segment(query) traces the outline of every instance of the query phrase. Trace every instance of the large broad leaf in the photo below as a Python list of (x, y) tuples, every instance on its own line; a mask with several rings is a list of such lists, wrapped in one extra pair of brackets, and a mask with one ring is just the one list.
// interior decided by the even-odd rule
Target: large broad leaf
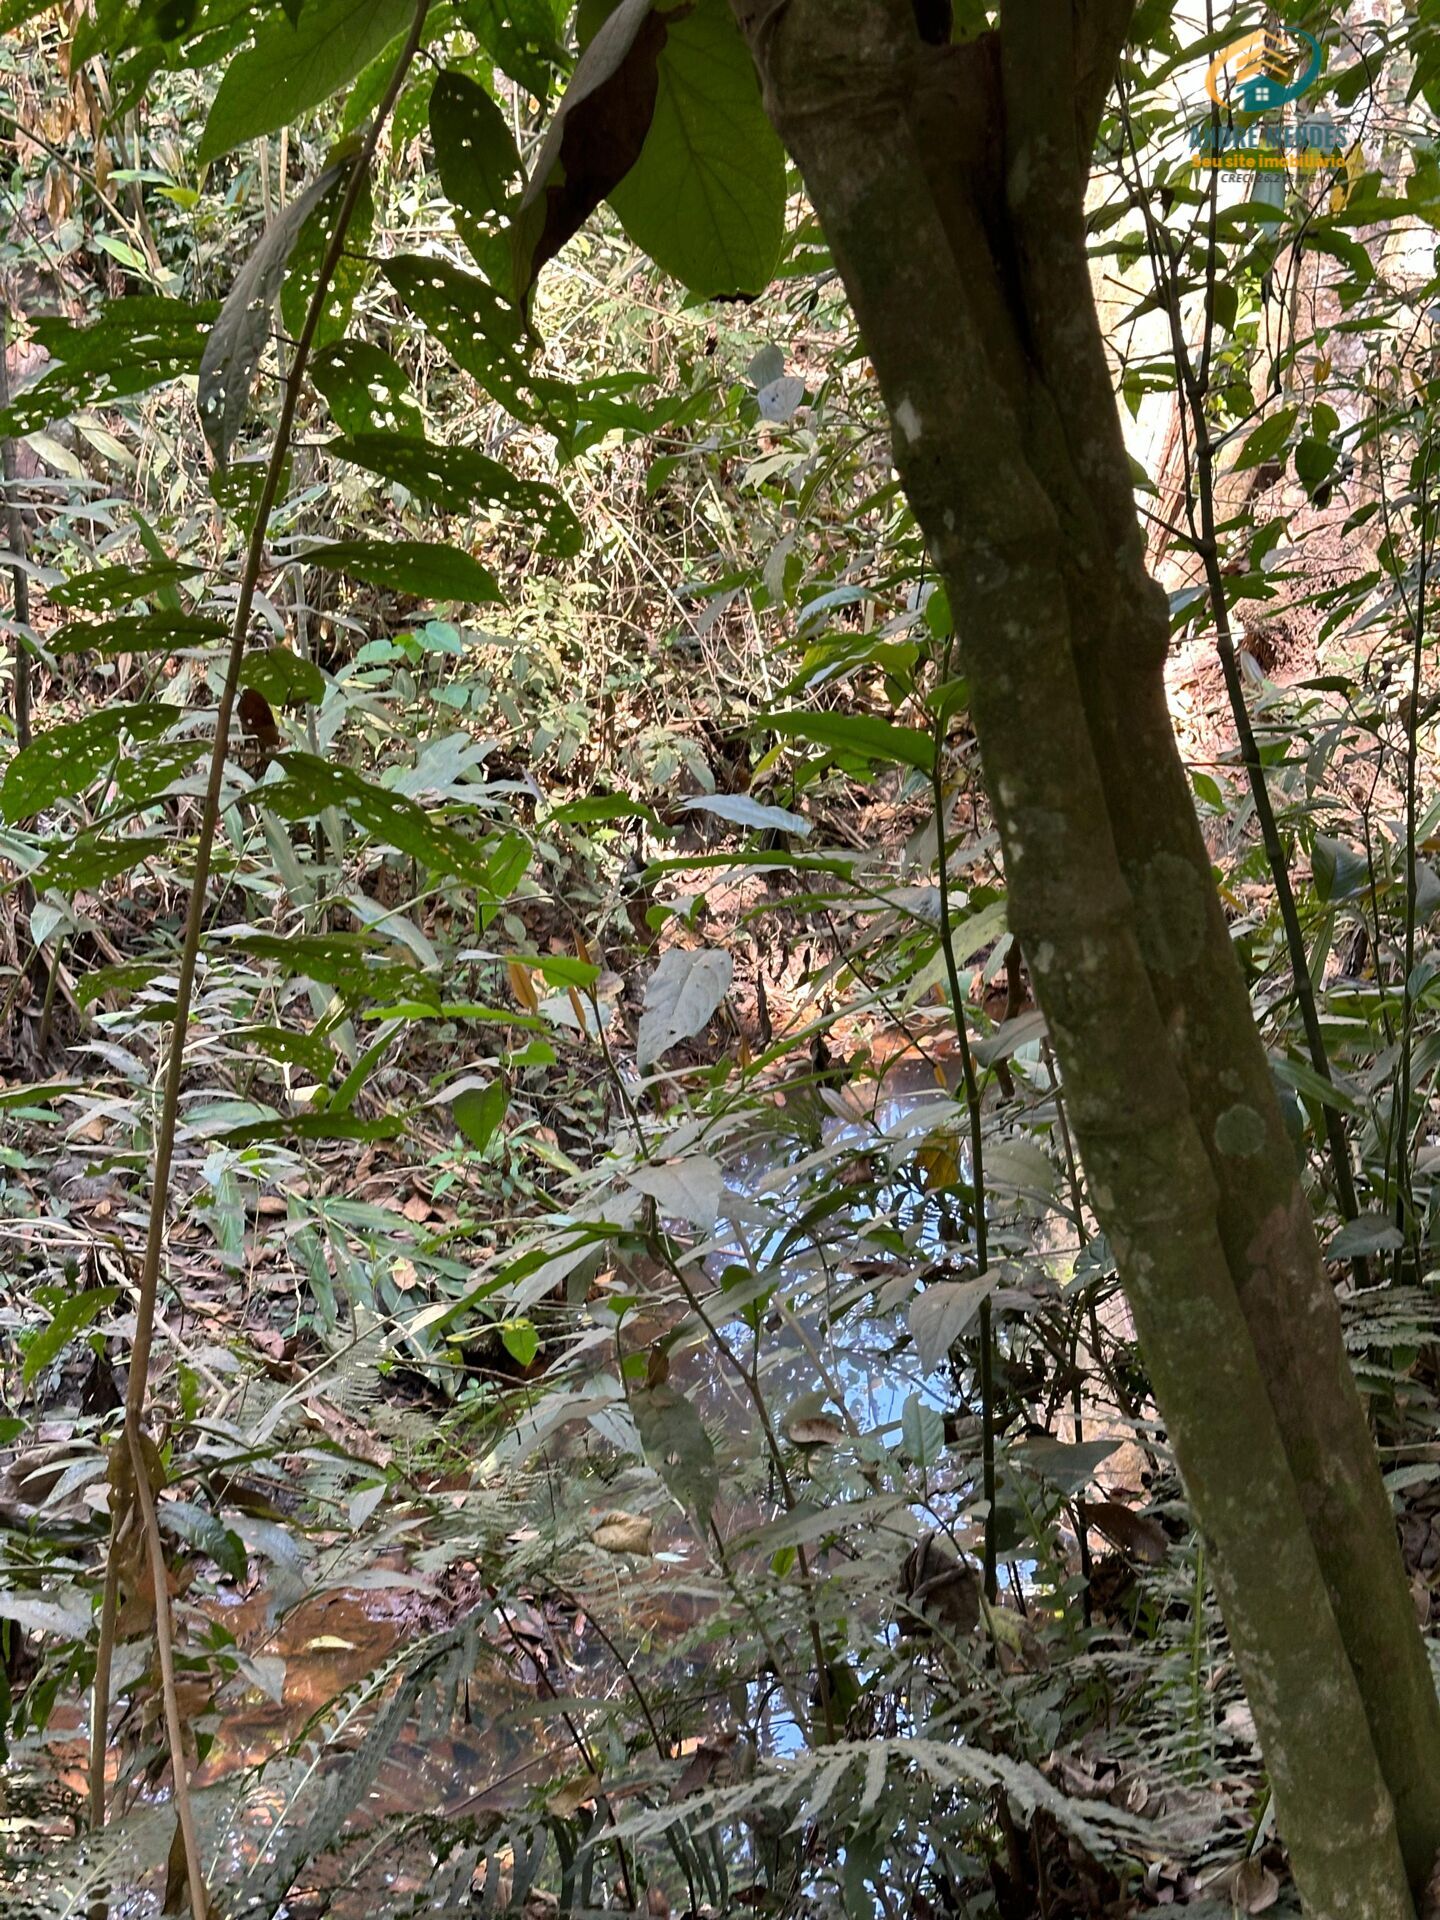
[(495, 100), (480, 84), (459, 71), (447, 70), (437, 78), (430, 98), (429, 119), (437, 166), (444, 192), (454, 206), (478, 221), (486, 221), (504, 206), (521, 165), (513, 137)]
[(242, 1540), (208, 1509), (190, 1503), (168, 1500), (157, 1504), (157, 1517), (161, 1528), (208, 1556), (231, 1581), (243, 1583), (247, 1569), (247, 1554)]
[(154, 739), (180, 717), (175, 708), (156, 703), (104, 707), (77, 721), (63, 724), (39, 735), (8, 764), (0, 791), (0, 811), (8, 821), (24, 820), (64, 796), (79, 795), (119, 756), (123, 738)]
[(962, 1282), (935, 1282), (927, 1285), (909, 1308), (908, 1323), (920, 1365), (928, 1371), (940, 1365), (997, 1282), (999, 1274), (992, 1273)]
[(387, 263), (383, 271), (403, 300), (453, 358), (489, 394), (521, 422), (539, 425), (555, 436), (561, 455), (569, 459), (611, 430), (651, 433), (678, 419), (701, 413), (710, 403), (705, 389), (647, 400), (637, 396), (637, 390), (651, 385), (650, 376), (637, 372), (609, 373), (578, 385), (531, 369), (522, 350), (525, 334), (522, 316), (484, 280), (445, 262), (416, 255), (402, 255)]
[(253, 46), (230, 61), (215, 95), (195, 161), (202, 166), (244, 141), (288, 125), (307, 110), (326, 102), (404, 31), (414, 14), (413, 0), (310, 0), (294, 22), (283, 14), (268, 17), (257, 32)]
[(730, 985), (734, 965), (728, 953), (712, 949), (691, 951), (673, 948), (663, 954), (646, 988), (637, 1046), (637, 1064), (643, 1068), (654, 1063), (670, 1047), (702, 1030), (720, 1005)]
[(260, 694), (272, 709), (304, 702), (317, 704), (324, 699), (326, 685), (323, 674), (316, 665), (281, 646), (251, 648), (241, 665), (239, 685)]
[(1065, 1442), (1044, 1434), (1032, 1436), (1011, 1446), (1008, 1451), (1010, 1460), (1025, 1467), (1067, 1495), (1077, 1493), (1092, 1479), (1098, 1467), (1118, 1449), (1123, 1442), (1117, 1437), (1080, 1442)]
[(499, 1126), (508, 1107), (508, 1093), (502, 1081), (491, 1081), (483, 1085), (468, 1085), (461, 1089), (452, 1100), (452, 1112), (457, 1127), (472, 1148), (483, 1153)]
[(714, 1231), (724, 1191), (722, 1172), (717, 1161), (711, 1155), (698, 1154), (677, 1160), (651, 1163), (636, 1170), (629, 1178), (628, 1185), (654, 1200), (662, 1217), (687, 1220), (709, 1232)]
[(1312, 869), (1317, 897), (1326, 903), (1352, 897), (1365, 891), (1370, 884), (1370, 866), (1365, 854), (1335, 837), (1317, 833), (1312, 850)]
[(229, 629), (221, 622), (207, 616), (166, 611), (140, 615), (120, 615), (98, 622), (89, 621), (70, 623), (52, 635), (50, 646), (56, 654), (92, 651), (102, 654), (168, 652), (203, 647), (225, 637)]
[(500, 506), (540, 523), (539, 551), (569, 558), (579, 551), (584, 538), (578, 518), (555, 488), (542, 483), (525, 481), (500, 464), (468, 447), (444, 447), (425, 441), (368, 433), (330, 443), (330, 453), (399, 483), (414, 494), (454, 513), (485, 505)]
[(165, 558), (132, 566), (118, 565), (75, 576), (49, 590), (48, 597), (53, 604), (93, 612), (107, 612), (153, 596), (171, 592), (183, 581), (194, 576), (199, 569), (195, 565)]
[(138, 393), (198, 369), (206, 338), (220, 308), (214, 303), (199, 305), (148, 297), (116, 300), (93, 325), (82, 328), (64, 319), (42, 316), (31, 322), (32, 335), (58, 364), (0, 415), (0, 434), (14, 438), (39, 430), (81, 407), (101, 404)]
[(559, 28), (568, 11), (568, 0), (456, 0), (456, 13), (501, 69), (543, 101), (548, 93), (553, 70), (564, 58), (558, 39)]
[(271, 311), (278, 296), (290, 252), (310, 212), (348, 170), (348, 163), (341, 161), (328, 166), (305, 191), (274, 217), (237, 277), (205, 347), (199, 372), (198, 404), (202, 429), (220, 467), (224, 467), (247, 407), (255, 370), (269, 334)]
[(92, 888), (122, 873), (128, 873), (150, 859), (170, 851), (169, 844), (162, 836), (126, 836), (118, 838), (95, 830), (81, 835), (50, 843), (45, 860), (28, 875), (37, 892), (52, 888), (64, 894)]
[(683, 810), (706, 812), (728, 822), (761, 830), (773, 830), (808, 835), (811, 830), (811, 821), (780, 807), (767, 804), (749, 795), (735, 794), (694, 797), (682, 803)]
[(384, 274), (406, 304), (451, 357), (516, 418), (527, 423), (536, 421), (545, 409), (548, 387), (562, 385), (532, 374), (519, 350), (524, 325), (518, 312), (500, 299), (486, 281), (449, 264), (413, 255), (403, 255), (386, 264)]
[(391, 356), (372, 343), (354, 338), (337, 342), (315, 356), (310, 367), (312, 382), (326, 400), (337, 426), (345, 433), (382, 432), (424, 438), (424, 419), (407, 376)]
[[(374, 202), (369, 178), (359, 186), (341, 251), (315, 331), (314, 346), (317, 353), (345, 338), (357, 299), (371, 273)], [(282, 322), (289, 336), (297, 338), (303, 329), (344, 196), (338, 187), (319, 201), (305, 222), (292, 251), (281, 291), (280, 308)]]
[(629, 1403), (646, 1458), (678, 1500), (708, 1528), (713, 1507), (719, 1492), (719, 1477), (713, 1446), (695, 1407), (668, 1382), (631, 1392)]
[(374, 541), (350, 540), (297, 549), (292, 558), (309, 566), (335, 571), (368, 584), (427, 599), (478, 604), (502, 599), (501, 589), (493, 574), (466, 552), (448, 546), (417, 541)]
[(759, 716), (755, 724), (773, 729), (778, 735), (799, 737), (841, 754), (871, 761), (896, 762), (929, 772), (934, 760), (935, 746), (929, 734), (920, 730), (901, 728), (871, 716), (804, 711), (770, 713)]
[(917, 1466), (928, 1469), (938, 1464), (944, 1451), (944, 1423), (939, 1411), (924, 1400), (920, 1393), (913, 1393), (905, 1400), (901, 1421), (901, 1438), (904, 1451)]
[[(638, 159), (607, 196), (630, 238), (658, 265), (697, 295), (759, 294), (774, 275), (783, 243), (786, 175), (784, 151), (765, 114), (753, 59), (725, 0), (696, 0), (672, 13), (658, 65), (658, 87), (651, 124)], [(592, 0), (581, 8), (581, 24), (602, 10), (606, 0)]]
[(1233, 465), (1236, 471), (1251, 468), (1277, 456), (1286, 448), (1298, 414), (1298, 409), (1293, 406), (1279, 409), (1248, 435)]
[(512, 235), (515, 294), (524, 303), (542, 266), (562, 248), (638, 160), (653, 119), (659, 85), (658, 62), (676, 9), (656, 6), (653, 0), (620, 0), (585, 48), (537, 157), (517, 214)]

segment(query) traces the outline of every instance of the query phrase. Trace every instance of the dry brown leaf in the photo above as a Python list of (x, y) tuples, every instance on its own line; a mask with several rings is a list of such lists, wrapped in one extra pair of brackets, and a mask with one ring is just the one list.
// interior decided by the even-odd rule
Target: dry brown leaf
[(649, 1517), (630, 1514), (622, 1510), (612, 1510), (602, 1516), (592, 1531), (591, 1538), (593, 1544), (606, 1552), (648, 1555), (651, 1551), (653, 1527)]
[(602, 1787), (598, 1776), (591, 1771), (564, 1783), (549, 1796), (546, 1803), (549, 1810), (565, 1818), (572, 1817), (582, 1805), (593, 1802)]
[(521, 1005), (533, 1014), (539, 1011), (539, 998), (529, 969), (515, 959), (506, 962), (507, 975), (512, 992)]
[(821, 1414), (797, 1419), (787, 1429), (789, 1438), (799, 1446), (838, 1445), (848, 1437), (843, 1423), (832, 1415)]

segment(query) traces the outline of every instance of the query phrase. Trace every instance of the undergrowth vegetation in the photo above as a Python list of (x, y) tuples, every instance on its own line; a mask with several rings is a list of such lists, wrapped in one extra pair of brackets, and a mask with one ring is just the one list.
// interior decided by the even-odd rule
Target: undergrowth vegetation
[[(217, 1915), (404, 1912), (1117, 1915), (1153, 1905), (1283, 1912), (1292, 1900), (1250, 1716), (1070, 1126), (1065, 1084), (1017, 944), (946, 601), (891, 465), (889, 420), (839, 280), (793, 172), (781, 230), (706, 228), (727, 140), (772, 143), (750, 70), (727, 67), (712, 0), (679, 11), (660, 61), (659, 151), (537, 240), (577, 34), (563, 0), (311, 1), (262, 15), (218, 1), (0, 5), (0, 129), (10, 715), (1, 739), (0, 1872), (7, 1914), (176, 1911), (201, 1880)], [(1440, 851), (1430, 634), (1436, 524), (1434, 10), (1333, 30), (1321, 97), (1350, 133), (1334, 167), (1213, 193), (1188, 153), (1201, 25), (1146, 4), (1102, 133), (1088, 231), (1154, 568), (1170, 592), (1172, 713), (1377, 1435), (1422, 1625), (1440, 1568), (1436, 1291)], [(685, 65), (718, 75), (715, 139)]]

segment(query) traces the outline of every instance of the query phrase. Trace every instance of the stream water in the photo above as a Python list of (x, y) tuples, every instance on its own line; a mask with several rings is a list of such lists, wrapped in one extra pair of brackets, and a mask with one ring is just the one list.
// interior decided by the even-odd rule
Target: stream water
[[(822, 1400), (866, 1435), (896, 1431), (912, 1395), (944, 1413), (955, 1395), (949, 1369), (926, 1371), (904, 1337), (903, 1306), (918, 1272), (944, 1252), (944, 1215), (915, 1169), (938, 1140), (964, 1165), (954, 1091), (959, 1065), (905, 1056), (868, 1087), (806, 1093), (801, 1114), (778, 1103), (774, 1131), (748, 1137), (726, 1157), (720, 1222), (704, 1263), (715, 1321), (727, 1310), (724, 1286), (748, 1275), (786, 1274), (815, 1238), (806, 1229), (819, 1194), (827, 1194), (826, 1255), (805, 1264), (783, 1310), (768, 1310), (760, 1368), (767, 1404), (779, 1409)], [(488, 1606), (478, 1572), (451, 1577), (441, 1605), (434, 1580), (398, 1550), (350, 1586), (312, 1594), (285, 1608), (266, 1585), (227, 1594), (215, 1618), (242, 1651), (242, 1681), (220, 1718), (195, 1783), (230, 1912), (243, 1912), (245, 1892), (301, 1808), (314, 1806), (318, 1766), (337, 1766), (333, 1750), (358, 1743), (372, 1706), (334, 1740), (335, 1708), (448, 1610)], [(538, 1605), (524, 1621), (500, 1618), (519, 1658), (492, 1662), (463, 1691), (460, 1715), (432, 1725), (418, 1712), (399, 1730), (348, 1820), (350, 1834), (378, 1835), (415, 1815), (478, 1816), (522, 1807), (575, 1763), (553, 1714), (535, 1720), (556, 1633)], [(425, 1886), (430, 1854), (418, 1838), (366, 1863), (363, 1839), (307, 1876), (308, 1895), (283, 1909), (291, 1918), (324, 1910), (339, 1920), (390, 1910)], [(698, 1405), (723, 1457), (726, 1441), (753, 1443), (756, 1417), (751, 1387), (700, 1337), (676, 1353), (674, 1378)], [(113, 1877), (110, 1912), (119, 1917), (160, 1911), (169, 1814), (164, 1815), (137, 1858)], [(83, 1706), (57, 1708), (44, 1751), (26, 1755), (34, 1777), (83, 1792)], [(754, 1367), (759, 1334), (731, 1310), (724, 1331)], [(766, 1722), (773, 1751), (786, 1751), (801, 1735), (784, 1715)], [(583, 1613), (564, 1619), (570, 1681), (585, 1628)]]

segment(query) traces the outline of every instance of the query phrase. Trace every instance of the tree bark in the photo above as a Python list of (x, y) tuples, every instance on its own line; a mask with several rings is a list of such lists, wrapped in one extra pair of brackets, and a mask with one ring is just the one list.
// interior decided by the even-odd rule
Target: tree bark
[(802, 172), (854, 305), (892, 419), (896, 465), (951, 597), (987, 780), (1004, 847), (1012, 929), (1022, 941), (1061, 1061), (1096, 1212), (1115, 1249), (1159, 1402), (1200, 1523), (1215, 1545), (1217, 1585), (1267, 1757), (1300, 1888), (1314, 1913), (1409, 1916), (1440, 1849), (1440, 1710), (1406, 1587), (1390, 1509), (1304, 1199), (1168, 719), (1162, 675), (1169, 632), (1164, 597), (1149, 578), (1086, 260), (1082, 207), (1090, 153), (1130, 11), (1129, 0), (1003, 0), (1000, 29), (960, 48), (922, 42), (910, 0), (731, 0), (755, 55), (771, 117)]

